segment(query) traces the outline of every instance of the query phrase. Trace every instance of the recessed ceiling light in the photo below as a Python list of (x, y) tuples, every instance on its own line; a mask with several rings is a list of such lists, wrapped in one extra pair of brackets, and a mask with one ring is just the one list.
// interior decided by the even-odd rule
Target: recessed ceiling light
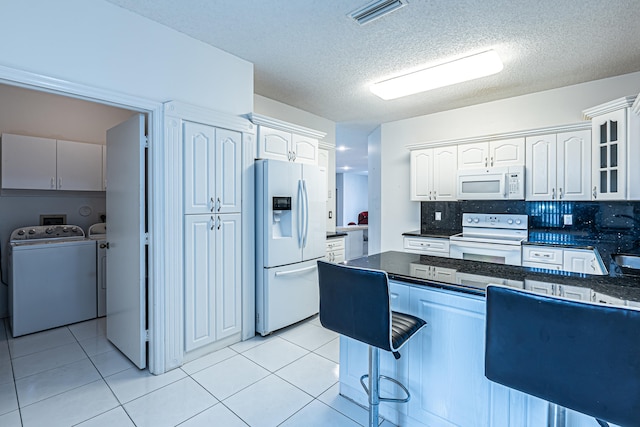
[(346, 170), (350, 170), (352, 168), (348, 166), (343, 166), (342, 169), (346, 171)]
[(458, 83), (498, 73), (503, 69), (503, 65), (497, 53), (493, 49), (484, 52), (428, 68), (409, 73), (401, 76), (388, 79), (371, 85), (370, 91), (384, 100), (388, 100)]
[(339, 151), (345, 151), (349, 149), (349, 148), (343, 145), (336, 147), (336, 150)]

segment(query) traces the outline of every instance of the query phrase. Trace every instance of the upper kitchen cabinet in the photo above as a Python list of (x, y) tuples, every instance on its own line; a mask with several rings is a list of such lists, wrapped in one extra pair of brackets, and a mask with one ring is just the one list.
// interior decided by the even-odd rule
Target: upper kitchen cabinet
[(526, 200), (537, 200), (546, 201), (561, 200), (584, 201), (591, 200), (590, 188), (591, 180), (591, 133), (589, 129), (527, 137), (526, 141)]
[(91, 144), (59, 140), (57, 142), (57, 170), (58, 190), (85, 191), (103, 191), (102, 168), (102, 146), (97, 144)]
[(506, 166), (523, 165), (525, 161), (525, 138), (513, 138), (465, 144), (458, 145), (458, 158), (457, 165), (459, 169), (476, 169), (488, 167), (499, 167)]
[(631, 184), (640, 181), (640, 170), (637, 166), (640, 161), (640, 117), (634, 103), (635, 97), (626, 97), (583, 111), (585, 117), (592, 120), (592, 200), (611, 200), (640, 199), (640, 186)]
[(9, 134), (2, 134), (2, 188), (7, 189), (94, 191), (103, 191), (102, 164), (102, 145)]
[(219, 214), (241, 212), (241, 133), (225, 129), (221, 129), (202, 124), (184, 121), (183, 126), (184, 149), (185, 199), (185, 214), (201, 214), (214, 213)]
[(56, 140), (52, 139), (8, 134), (2, 134), (2, 189), (34, 189), (49, 190), (57, 188), (56, 161)]
[(456, 200), (456, 168), (458, 152), (458, 147), (454, 145), (431, 148), (412, 150), (410, 156), (411, 160), (410, 173), (410, 198), (414, 201), (452, 201)]
[(301, 163), (306, 164), (318, 164), (319, 160), (318, 158), (319, 140), (325, 137), (325, 133), (256, 114), (251, 114), (250, 118), (252, 122), (258, 126), (257, 157), (261, 159), (271, 159)]

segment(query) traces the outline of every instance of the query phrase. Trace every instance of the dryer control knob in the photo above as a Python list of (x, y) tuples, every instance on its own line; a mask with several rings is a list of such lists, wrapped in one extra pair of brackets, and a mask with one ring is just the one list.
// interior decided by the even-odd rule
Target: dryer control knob
[(45, 230), (46, 234), (52, 234), (54, 230), (52, 229), (54, 228), (50, 227)]
[(473, 223), (479, 223), (479, 218), (475, 217), (473, 221), (475, 222)]
[(507, 223), (511, 225), (511, 223), (512, 225), (514, 221), (512, 220), (514, 219), (508, 219)]
[(523, 222), (519, 219), (517, 219), (516, 222), (517, 225), (519, 225)]
[(34, 229), (30, 229), (28, 232), (28, 234), (32, 235), (36, 233), (36, 230)]
[(17, 234), (21, 236), (25, 234), (25, 231), (21, 229), (22, 230), (19, 230)]

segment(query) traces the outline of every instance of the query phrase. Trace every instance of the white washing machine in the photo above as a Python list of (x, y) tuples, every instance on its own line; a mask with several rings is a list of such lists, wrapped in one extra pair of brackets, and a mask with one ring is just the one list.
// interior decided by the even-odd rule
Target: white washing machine
[(88, 238), (96, 241), (96, 247), (97, 287), (97, 313), (98, 317), (106, 316), (106, 287), (107, 283), (106, 278), (106, 253), (107, 249), (106, 232), (106, 223), (96, 223), (89, 228), (88, 233)]
[(12, 331), (14, 337), (82, 321), (96, 317), (96, 242), (86, 238), (81, 227), (70, 225), (55, 225), (51, 226), (35, 226), (16, 229), (11, 234), (9, 244), (9, 312)]

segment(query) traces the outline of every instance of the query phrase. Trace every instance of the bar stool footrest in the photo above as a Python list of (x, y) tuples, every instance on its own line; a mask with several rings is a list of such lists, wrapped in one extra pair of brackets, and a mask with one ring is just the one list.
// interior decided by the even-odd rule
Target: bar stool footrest
[[(379, 401), (385, 402), (389, 402), (406, 403), (410, 401), (411, 396), (407, 388), (401, 383), (395, 379), (380, 374), (379, 379), (383, 379), (392, 382), (402, 389), (402, 391), (406, 394), (407, 398), (399, 398), (379, 397)], [(369, 390), (364, 380), (369, 377), (368, 373), (361, 376), (360, 381), (361, 384), (368, 396), (370, 395)]]

